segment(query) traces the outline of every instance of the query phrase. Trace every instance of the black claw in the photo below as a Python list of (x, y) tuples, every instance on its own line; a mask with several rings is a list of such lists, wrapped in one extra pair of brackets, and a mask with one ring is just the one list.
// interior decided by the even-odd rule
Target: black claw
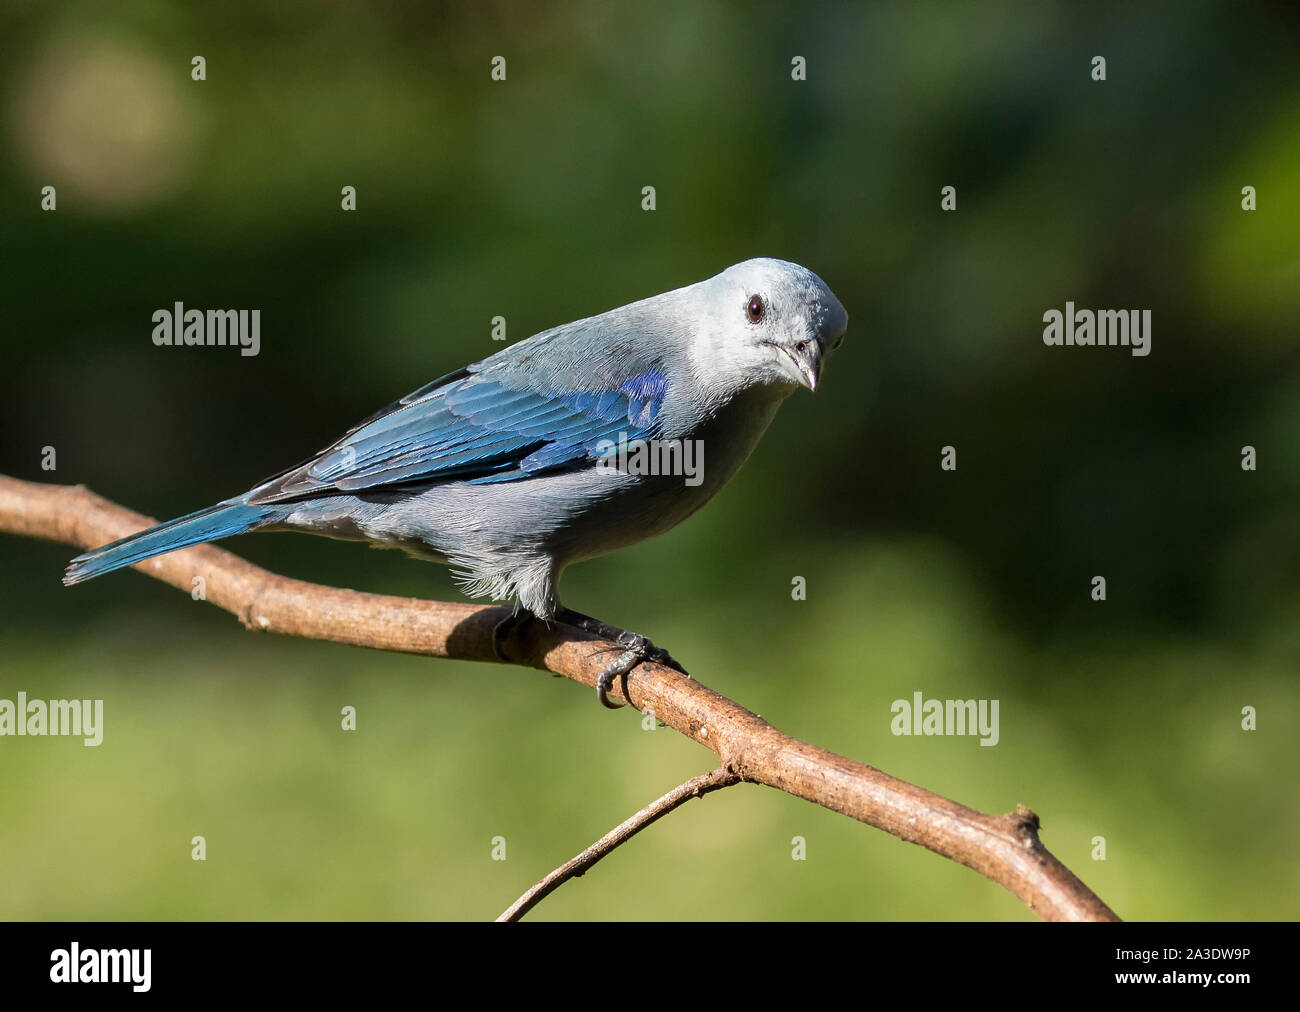
[(685, 669), (665, 650), (656, 646), (644, 636), (626, 632), (618, 637), (618, 642), (627, 648), (619, 658), (604, 669), (598, 677), (596, 689), (598, 698), (602, 705), (610, 709), (619, 708), (624, 704), (610, 702), (607, 695), (615, 680), (620, 676), (624, 678), (624, 693), (627, 694), (626, 677), (637, 665), (645, 661), (661, 664), (671, 667), (685, 675)]
[(499, 659), (509, 663), (511, 659), (507, 657), (503, 651), (504, 643), (516, 633), (533, 618), (532, 613), (525, 611), (513, 611), (502, 619), (494, 626), (492, 636), (492, 644), (494, 652)]
[[(597, 698), (604, 707), (612, 709), (622, 708), (623, 704), (609, 701), (608, 694), (616, 678), (622, 676), (626, 678), (627, 673), (641, 660), (640, 656), (634, 651), (628, 650), (619, 659), (604, 669), (598, 677), (596, 688)], [(625, 695), (627, 690), (625, 680), (624, 685)]]
[[(672, 668), (683, 674), (687, 674), (686, 669), (665, 650), (656, 646), (648, 639), (642, 635), (623, 630), (569, 609), (564, 609), (555, 615), (558, 620), (615, 643), (623, 649), (619, 657), (605, 668), (597, 678), (596, 692), (599, 702), (608, 709), (621, 708), (623, 704), (611, 702), (607, 696), (616, 678), (625, 677), (636, 665), (646, 661), (662, 664)], [(618, 648), (605, 647), (601, 651), (611, 651)], [(626, 680), (623, 688), (626, 695)]]
[(686, 669), (665, 650), (661, 648), (656, 647), (652, 644), (648, 644), (649, 649), (647, 659), (655, 663), (670, 667), (684, 675), (688, 675)]

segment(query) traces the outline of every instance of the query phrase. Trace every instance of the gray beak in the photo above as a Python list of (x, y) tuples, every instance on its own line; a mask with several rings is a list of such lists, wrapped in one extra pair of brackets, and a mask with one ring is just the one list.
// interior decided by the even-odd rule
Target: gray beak
[(803, 349), (796, 348), (792, 349), (782, 348), (793, 364), (799, 376), (799, 383), (811, 391), (815, 391), (819, 381), (822, 364), (822, 357), (820, 345), (817, 341), (810, 340), (803, 343)]

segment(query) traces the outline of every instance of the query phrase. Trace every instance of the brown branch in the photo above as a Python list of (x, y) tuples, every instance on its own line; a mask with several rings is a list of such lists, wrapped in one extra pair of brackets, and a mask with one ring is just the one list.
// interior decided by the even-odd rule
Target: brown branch
[(602, 858), (642, 830), (689, 800), (740, 782), (739, 776), (724, 767), (692, 778), (643, 808), (572, 859), (551, 872), (528, 890), (495, 920), (499, 922), (516, 921), (564, 882), (583, 875)]
[[(1114, 913), (1043, 846), (1038, 837), (1038, 817), (1021, 805), (1011, 814), (986, 815), (882, 772), (785, 734), (743, 707), (670, 668), (645, 662), (634, 669), (611, 693), (718, 754), (722, 766), (742, 780), (765, 784), (848, 816), (958, 862), (999, 883), (1047, 920), (1119, 920)], [(507, 610), (500, 607), (407, 599), (321, 586), (272, 574), (214, 546), (199, 546), (149, 560), (133, 567), (188, 592), (196, 575), (204, 577), (207, 600), (236, 615), (249, 628), (386, 650), (494, 662), (491, 631)], [(31, 483), (0, 476), (0, 531), (92, 548), (149, 526), (154, 522), (79, 487)], [(611, 646), (567, 626), (533, 622), (511, 639), (511, 661), (560, 674), (593, 687)]]

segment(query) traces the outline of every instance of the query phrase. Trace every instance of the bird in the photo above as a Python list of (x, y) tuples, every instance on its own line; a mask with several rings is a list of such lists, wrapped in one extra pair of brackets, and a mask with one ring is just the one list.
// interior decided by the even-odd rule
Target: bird
[[(177, 550), (253, 531), (298, 531), (386, 547), (449, 566), (465, 593), (515, 605), (494, 631), (493, 647), (504, 660), (506, 642), (528, 621), (563, 622), (616, 644), (620, 654), (597, 677), (597, 699), (607, 707), (612, 683), (646, 660), (686, 669), (648, 638), (561, 606), (557, 586), (565, 567), (663, 533), (686, 519), (713, 497), (749, 457), (785, 399), (800, 387), (817, 390), (827, 358), (844, 341), (848, 313), (820, 277), (798, 264), (764, 256), (735, 264), (709, 279), (535, 334), (473, 364), (436, 378), (356, 424), (321, 452), (234, 497), (79, 555), (69, 563), (62, 581), (69, 586)], [(693, 478), (635, 466), (622, 446), (696, 447), (701, 465)]]

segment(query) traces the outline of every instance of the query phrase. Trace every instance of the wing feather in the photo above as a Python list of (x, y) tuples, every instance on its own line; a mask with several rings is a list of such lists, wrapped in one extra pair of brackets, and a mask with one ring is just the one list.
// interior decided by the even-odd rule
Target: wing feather
[(256, 504), (448, 480), (479, 482), (522, 481), (560, 468), (592, 463), (599, 454), (598, 445), (604, 440), (649, 438), (668, 387), (661, 371), (651, 370), (623, 382), (618, 389), (545, 392), (510, 383), (519, 376), (498, 377), (465, 371), (444, 377), (441, 385), (427, 385), (362, 423), (314, 459), (258, 488), (248, 501)]

